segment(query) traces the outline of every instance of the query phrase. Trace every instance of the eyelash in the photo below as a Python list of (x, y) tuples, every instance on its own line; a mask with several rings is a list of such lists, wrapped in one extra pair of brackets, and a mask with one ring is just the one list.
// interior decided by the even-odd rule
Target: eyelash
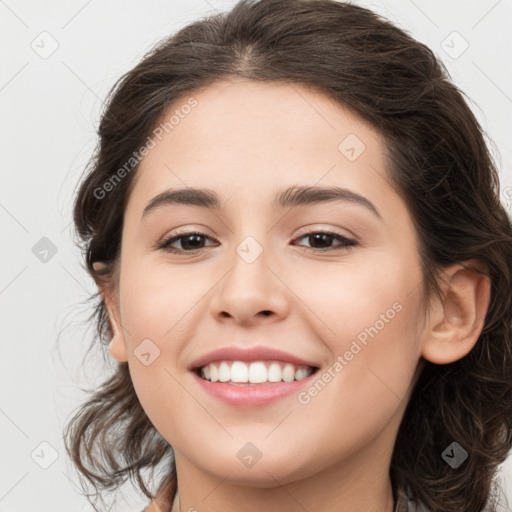
[[(343, 236), (335, 232), (329, 231), (311, 231), (309, 232), (303, 233), (295, 239), (295, 240), (318, 234), (324, 234), (332, 237), (341, 242), (341, 246), (332, 248), (319, 249), (311, 248), (310, 250), (315, 253), (322, 253), (339, 250), (348, 250), (352, 247), (359, 245), (356, 241)], [(201, 232), (194, 231), (177, 234), (163, 240), (161, 243), (157, 244), (157, 249), (161, 249), (167, 252), (177, 254), (191, 254), (196, 253), (206, 248), (206, 247), (188, 251), (183, 249), (172, 248), (170, 245), (179, 239), (194, 235), (203, 236), (211, 239), (218, 243), (218, 241)]]

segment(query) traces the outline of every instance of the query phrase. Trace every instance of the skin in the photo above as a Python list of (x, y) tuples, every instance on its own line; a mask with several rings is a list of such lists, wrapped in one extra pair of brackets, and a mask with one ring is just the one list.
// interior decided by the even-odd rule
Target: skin
[[(199, 103), (143, 159), (125, 211), (118, 277), (102, 290), (115, 334), (109, 349), (117, 361), (128, 361), (136, 393), (151, 422), (175, 450), (179, 496), (172, 511), (298, 511), (392, 512), (394, 507), (388, 471), (395, 439), (411, 390), (426, 359), (442, 365), (466, 356), (478, 339), (489, 302), (490, 284), (487, 277), (456, 264), (445, 269), (442, 284), (444, 301), (434, 300), (426, 310), (415, 228), (405, 203), (389, 183), (385, 165), (385, 144), (379, 133), (355, 113), (305, 86), (238, 81), (217, 83), (192, 95)], [(265, 407), (238, 409), (210, 397), (197, 385), (187, 367), (205, 352), (227, 345), (276, 347), (317, 363), (324, 372), (366, 327), (373, 325), (396, 302), (403, 307), (306, 406), (293, 395)], [(337, 185), (361, 194), (375, 205), (382, 219), (363, 206), (347, 202), (327, 202), (278, 212), (270, 204), (276, 190), (297, 184), (316, 186)], [(144, 206), (164, 189), (205, 186), (218, 192), (224, 207), (218, 212), (187, 205), (166, 205), (141, 219)], [(179, 230), (204, 232), (203, 249), (178, 256), (154, 245)], [(313, 252), (314, 242), (298, 230), (317, 233), (328, 229), (360, 243), (346, 250), (333, 238), (331, 252)], [(337, 147), (349, 133), (357, 135), (367, 149), (351, 162)], [(235, 249), (249, 235), (264, 249), (260, 256), (249, 265)], [(148, 337), (160, 349), (160, 355), (146, 367), (133, 352)], [(255, 444), (263, 456), (253, 467), (245, 467), (236, 454), (248, 442)], [(183, 238), (172, 245), (183, 248)], [(185, 103), (175, 103), (169, 112)]]

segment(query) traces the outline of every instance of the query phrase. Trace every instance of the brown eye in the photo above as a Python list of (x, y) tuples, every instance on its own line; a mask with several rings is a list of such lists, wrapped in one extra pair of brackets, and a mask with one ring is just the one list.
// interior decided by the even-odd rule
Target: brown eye
[[(325, 252), (340, 249), (346, 249), (352, 246), (358, 245), (356, 241), (347, 238), (337, 233), (328, 231), (322, 231), (318, 232), (305, 233), (295, 240), (306, 238), (311, 245), (311, 248), (316, 252)], [(333, 247), (331, 244), (335, 239), (340, 243)]]
[[(159, 248), (172, 253), (189, 253), (198, 251), (205, 248), (204, 239), (212, 239), (205, 234), (198, 232), (188, 232), (175, 235), (163, 241), (159, 246)], [(177, 241), (181, 247), (172, 247)]]
[[(295, 240), (306, 239), (311, 244), (310, 249), (314, 252), (323, 252), (346, 249), (359, 244), (355, 241), (337, 233), (328, 231), (315, 232), (305, 233)], [(158, 245), (158, 248), (171, 253), (194, 253), (206, 248), (205, 243), (205, 239), (214, 240), (210, 237), (201, 232), (188, 232), (171, 236)], [(335, 241), (339, 242), (335, 246), (331, 245)], [(179, 247), (172, 246), (177, 243), (181, 246)]]

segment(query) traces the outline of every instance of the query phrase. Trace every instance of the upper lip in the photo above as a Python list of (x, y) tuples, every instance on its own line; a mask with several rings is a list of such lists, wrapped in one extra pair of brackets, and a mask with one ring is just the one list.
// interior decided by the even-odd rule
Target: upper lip
[(197, 359), (191, 364), (189, 369), (194, 370), (202, 367), (213, 361), (223, 360), (244, 361), (276, 360), (297, 365), (301, 365), (315, 368), (319, 366), (314, 362), (308, 361), (289, 353), (269, 347), (259, 346), (247, 348), (233, 347), (223, 347), (205, 354)]

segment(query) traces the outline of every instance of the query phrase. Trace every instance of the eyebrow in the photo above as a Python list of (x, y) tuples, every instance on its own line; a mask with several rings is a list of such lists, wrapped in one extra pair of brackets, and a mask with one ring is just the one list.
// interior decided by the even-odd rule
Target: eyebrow
[[(272, 203), (273, 208), (280, 210), (290, 207), (294, 207), (318, 204), (328, 202), (346, 202), (355, 204), (365, 207), (382, 220), (382, 216), (373, 203), (363, 196), (348, 189), (334, 186), (328, 187), (296, 186), (292, 186), (277, 193)], [(168, 189), (153, 198), (143, 210), (142, 219), (151, 212), (166, 205), (179, 204), (190, 205), (207, 209), (211, 209), (219, 211), (223, 209), (219, 196), (212, 189), (198, 188)]]

